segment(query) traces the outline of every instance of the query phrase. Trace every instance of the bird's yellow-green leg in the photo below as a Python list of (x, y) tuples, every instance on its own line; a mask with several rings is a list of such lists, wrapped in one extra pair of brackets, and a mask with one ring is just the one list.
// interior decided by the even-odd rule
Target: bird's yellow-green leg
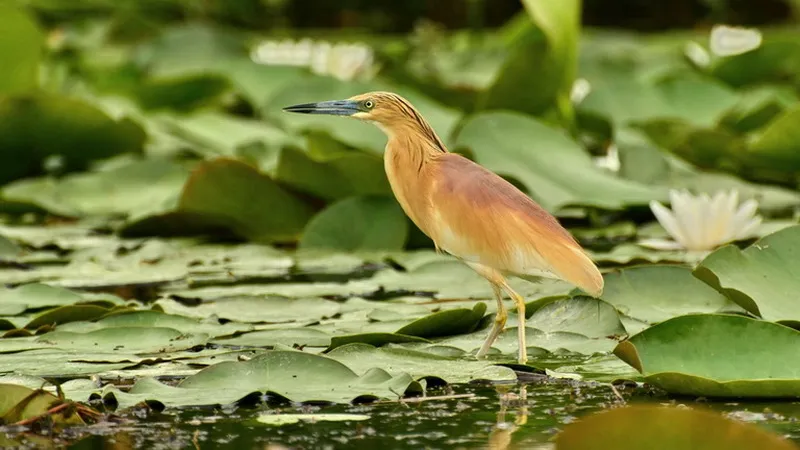
[(502, 292), (499, 286), (493, 283), (492, 286), (497, 303), (497, 312), (492, 327), (488, 336), (479, 350), (476, 355), (477, 359), (484, 357), (498, 336), (502, 331), (507, 320), (508, 315), (502, 300)]
[(517, 306), (518, 322), (518, 335), (519, 355), (518, 362), (521, 364), (527, 364), (527, 359), (526, 336), (525, 330), (526, 322), (526, 307), (524, 298), (514, 291), (508, 284), (504, 282), (503, 287), (509, 295), (515, 302)]

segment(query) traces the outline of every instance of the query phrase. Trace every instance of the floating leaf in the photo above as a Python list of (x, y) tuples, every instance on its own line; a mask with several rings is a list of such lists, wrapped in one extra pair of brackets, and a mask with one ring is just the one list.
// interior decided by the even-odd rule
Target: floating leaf
[(800, 226), (790, 226), (761, 239), (743, 251), (732, 245), (721, 247), (709, 255), (695, 270), (695, 276), (699, 278), (723, 293), (746, 310), (767, 320), (782, 321), (792, 324), (800, 324), (800, 303), (797, 302), (796, 293), (800, 287), (800, 281), (796, 276), (798, 269), (796, 262), (800, 256)]
[(227, 339), (219, 339), (214, 341), (216, 344), (230, 346), (240, 346), (273, 347), (277, 345), (293, 346), (328, 347), (331, 343), (332, 338), (328, 333), (315, 329), (309, 328), (287, 327), (285, 328), (255, 331), (247, 333)]
[(252, 166), (235, 160), (220, 158), (215, 160), (204, 162), (195, 169), (186, 185), (179, 201), (178, 210), (199, 215), (215, 222), (226, 225), (242, 237), (257, 241), (284, 241), (296, 239), (313, 213), (311, 207), (286, 191), (267, 176), (260, 173)]
[(360, 376), (346, 366), (331, 358), (295, 351), (270, 351), (243, 362), (224, 362), (209, 367), (183, 380), (176, 386), (170, 386), (149, 378), (139, 379), (127, 394), (108, 386), (103, 392), (103, 396), (112, 392), (121, 409), (143, 401), (159, 403), (167, 407), (202, 405), (229, 404), (242, 399), (253, 393), (273, 393), (296, 402), (328, 402), (347, 403), (357, 399), (395, 399), (399, 396), (421, 393), (421, 386), (404, 373), (393, 377), (381, 369), (373, 369)]
[(270, 322), (274, 323), (304, 320), (318, 320), (324, 317), (330, 317), (339, 312), (339, 306), (336, 302), (319, 298), (312, 298), (292, 299), (279, 297), (241, 296), (234, 295), (209, 302), (204, 302), (195, 306), (187, 306), (173, 300), (162, 299), (155, 302), (167, 313), (187, 316), (201, 319), (212, 316), (224, 319), (250, 323), (261, 322)]
[(24, 285), (10, 289), (8, 288), (0, 289), (0, 315), (5, 315), (10, 316), (20, 314), (29, 309), (37, 309), (54, 306), (71, 305), (83, 301), (82, 296), (68, 289), (50, 286), (45, 284), (34, 283)]
[(608, 336), (625, 334), (625, 329), (622, 324), (615, 308), (611, 305), (602, 300), (581, 296), (564, 299), (557, 299), (535, 309), (526, 322), (526, 326), (546, 332), (567, 332), (580, 334), (592, 338), (600, 338)]
[(419, 337), (397, 333), (379, 332), (366, 333), (334, 336), (330, 339), (330, 344), (327, 350), (330, 350), (350, 344), (357, 343), (365, 344), (377, 347), (389, 344), (400, 343), (411, 343), (415, 342), (430, 343), (429, 340)]
[(4, 57), (5, 66), (0, 72), (0, 95), (15, 94), (29, 91), (38, 86), (38, 77), (39, 65), (44, 49), (44, 35), (31, 15), (24, 9), (5, 2), (0, 8), (0, 29), (4, 30), (0, 38), (0, 53)]
[(512, 176), (520, 181), (531, 190), (531, 196), (551, 212), (567, 206), (581, 205), (612, 209), (619, 209), (631, 205), (644, 205), (654, 199), (660, 199), (666, 195), (661, 189), (617, 178), (596, 168), (588, 154), (565, 134), (532, 118), (513, 113), (498, 112), (475, 115), (466, 121), (457, 138), (457, 147), (466, 147), (474, 154), (477, 162), (498, 174)]
[(472, 359), (443, 356), (428, 352), (399, 347), (381, 347), (377, 348), (367, 344), (355, 343), (339, 347), (329, 352), (327, 356), (341, 362), (357, 373), (367, 374), (376, 367), (381, 368), (392, 374), (408, 373), (415, 379), (419, 379), (429, 377), (441, 379), (448, 383), (463, 383), (478, 380), (489, 380), (493, 381), (516, 380), (513, 370), (506, 367), (496, 366), (491, 362), (484, 360), (479, 361)]
[(763, 398), (800, 397), (800, 331), (778, 324), (736, 315), (699, 314), (681, 316), (659, 323), (622, 342), (615, 348), (614, 353), (645, 376), (645, 380), (674, 394), (710, 397), (759, 397)]
[(408, 221), (401, 207), (392, 197), (351, 197), (332, 204), (315, 216), (307, 225), (299, 244), (300, 249), (316, 248), (346, 252), (380, 250), (402, 250), (408, 237)]
[(794, 444), (755, 425), (741, 422), (708, 410), (693, 408), (651, 405), (633, 405), (592, 414), (566, 426), (555, 438), (555, 450), (600, 450), (612, 448), (616, 450), (630, 450), (646, 448), (653, 450), (668, 450), (680, 448), (690, 448), (714, 450), (747, 450), (757, 448), (763, 450), (791, 450), (797, 448)]
[(472, 309), (461, 308), (442, 311), (423, 317), (397, 330), (398, 334), (428, 338), (442, 337), (473, 332), (483, 317), (487, 308), (485, 302), (477, 302)]
[(651, 324), (682, 315), (696, 313), (741, 312), (737, 305), (706, 284), (694, 277), (688, 267), (664, 265), (634, 267), (608, 273), (604, 276), (605, 284), (602, 299), (612, 305), (625, 315)]
[[(570, 95), (577, 68), (578, 40), (580, 29), (580, 18), (581, 4), (580, 0), (569, 0), (558, 2), (550, 2), (543, 0), (524, 0), (523, 4), (529, 15), (534, 26), (523, 29), (512, 43), (510, 52), (492, 84), (486, 91), (480, 103), (481, 109), (508, 109), (537, 115), (557, 104), (566, 121), (572, 119), (572, 105), (570, 101)], [(519, 90), (520, 83), (527, 83), (530, 88)]]
[(4, 162), (0, 171), (0, 185), (21, 178), (43, 174), (45, 158), (56, 158), (61, 172), (85, 170), (92, 161), (122, 154), (141, 151), (146, 137), (142, 129), (127, 119), (116, 121), (100, 110), (81, 101), (52, 94), (45, 95), (35, 94), (18, 97), (0, 98), (0, 155)]

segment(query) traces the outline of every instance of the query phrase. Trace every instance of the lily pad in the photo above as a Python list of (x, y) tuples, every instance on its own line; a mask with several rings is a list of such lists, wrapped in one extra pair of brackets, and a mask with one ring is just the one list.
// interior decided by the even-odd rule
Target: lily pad
[(615, 354), (644, 375), (646, 381), (675, 394), (710, 397), (725, 397), (800, 398), (800, 331), (778, 324), (736, 315), (710, 314), (697, 314), (677, 317), (657, 324), (620, 343), (614, 350)]
[(475, 330), (486, 312), (487, 307), (484, 302), (477, 302), (472, 309), (461, 308), (453, 309), (437, 312), (419, 319), (397, 330), (398, 334), (427, 338), (431, 338), (455, 335), (469, 333)]
[(566, 426), (555, 438), (555, 450), (632, 450), (645, 448), (653, 450), (689, 449), (728, 450), (747, 450), (751, 449), (774, 450), (791, 450), (797, 448), (794, 444), (757, 426), (728, 418), (716, 412), (697, 408), (650, 405), (634, 405), (621, 408), (616, 408), (592, 414)]
[(605, 285), (602, 299), (612, 305), (624, 315), (651, 324), (681, 315), (695, 313), (744, 312), (737, 305), (708, 285), (694, 277), (690, 268), (681, 266), (665, 265), (654, 265), (633, 267), (605, 274)]
[(267, 176), (248, 164), (232, 159), (221, 158), (205, 162), (196, 168), (185, 185), (178, 207), (178, 211), (196, 214), (207, 218), (215, 223), (224, 224), (239, 235), (250, 240), (267, 242), (280, 241), (290, 241), (296, 239), (313, 213), (311, 207), (289, 193)]
[(58, 158), (61, 172), (69, 172), (87, 169), (92, 161), (127, 153), (138, 153), (142, 151), (146, 135), (139, 126), (127, 119), (115, 120), (96, 108), (79, 100), (50, 93), (46, 94), (28, 94), (24, 96), (5, 97), (0, 100), (0, 154), (5, 162), (0, 170), (0, 185), (18, 179), (42, 174), (45, 158)]
[(355, 343), (339, 347), (329, 352), (327, 356), (344, 364), (357, 373), (366, 374), (378, 367), (392, 374), (399, 374), (408, 373), (415, 379), (432, 378), (442, 380), (447, 383), (464, 383), (479, 380), (502, 381), (515, 380), (516, 376), (512, 370), (506, 367), (498, 366), (489, 361), (436, 355), (430, 352), (394, 346), (386, 346), (377, 348), (371, 345), (359, 343)]
[(236, 336), (231, 338), (214, 340), (214, 343), (227, 346), (252, 346), (261, 347), (274, 346), (279, 344), (287, 346), (293, 346), (328, 347), (331, 343), (332, 337), (327, 333), (316, 329), (296, 327), (289, 327), (277, 329), (255, 331)]
[(330, 317), (339, 312), (339, 306), (336, 302), (319, 298), (306, 298), (294, 299), (278, 297), (242, 296), (225, 297), (193, 306), (188, 306), (171, 299), (161, 299), (156, 302), (166, 313), (186, 316), (200, 319), (212, 316), (224, 319), (247, 323), (269, 322), (274, 323), (311, 320), (318, 320), (324, 317)]
[(526, 326), (546, 332), (567, 332), (581, 334), (590, 338), (600, 338), (608, 336), (625, 334), (625, 329), (621, 322), (616, 309), (605, 301), (588, 297), (579, 296), (563, 299), (556, 299), (536, 309), (536, 303), (532, 304), (535, 310), (526, 321)]
[(407, 218), (397, 201), (390, 197), (351, 197), (332, 204), (311, 219), (305, 229), (299, 244), (300, 249), (316, 248), (347, 252), (377, 250), (401, 250), (406, 242), (409, 228)]
[(499, 174), (514, 177), (528, 187), (531, 196), (549, 211), (554, 212), (566, 206), (591, 206), (609, 209), (619, 209), (634, 205), (645, 205), (652, 200), (665, 198), (666, 190), (615, 177), (595, 167), (589, 155), (563, 132), (536, 120), (516, 113), (504, 112), (494, 112), (475, 115), (466, 121), (458, 135), (456, 148), (468, 148), (474, 155), (476, 162)]
[(800, 279), (796, 276), (800, 267), (797, 262), (800, 257), (800, 226), (790, 226), (763, 238), (742, 251), (737, 247), (730, 245), (718, 249), (709, 255), (695, 270), (695, 276), (717, 289), (746, 310), (767, 320), (785, 322), (794, 326), (800, 326), (800, 305), (797, 301), (796, 293), (800, 290)]
[(6, 2), (0, 8), (0, 29), (5, 30), (0, 39), (0, 54), (4, 54), (4, 59), (7, 63), (7, 67), (0, 71), (0, 95), (14, 94), (29, 91), (37, 87), (39, 65), (42, 57), (45, 43), (44, 35), (31, 15), (25, 9)]
[(328, 357), (296, 351), (270, 351), (243, 362), (224, 362), (209, 367), (183, 380), (176, 386), (170, 386), (149, 378), (139, 379), (127, 394), (109, 385), (101, 393), (102, 397), (112, 392), (121, 409), (141, 402), (156, 403), (168, 407), (200, 405), (230, 404), (255, 393), (272, 393), (296, 402), (325, 402), (348, 403), (354, 400), (395, 399), (399, 396), (420, 394), (423, 388), (406, 374), (399, 374), (393, 377), (381, 369), (372, 369), (360, 376), (346, 366)]
[(68, 289), (51, 286), (44, 284), (35, 283), (23, 285), (15, 288), (8, 288), (0, 289), (0, 315), (12, 316), (20, 314), (29, 309), (40, 309), (45, 307), (71, 305), (83, 301), (82, 296)]

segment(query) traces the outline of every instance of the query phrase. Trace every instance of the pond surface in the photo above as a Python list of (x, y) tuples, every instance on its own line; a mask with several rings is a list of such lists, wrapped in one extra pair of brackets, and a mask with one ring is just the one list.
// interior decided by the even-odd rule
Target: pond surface
[[(76, 449), (115, 448), (182, 449), (186, 448), (291, 449), (390, 449), (459, 449), (552, 448), (551, 439), (565, 425), (590, 412), (636, 403), (674, 403), (695, 406), (706, 406), (738, 419), (757, 424), (800, 444), (800, 402), (707, 402), (700, 400), (670, 398), (663, 393), (639, 386), (616, 386), (541, 377), (522, 384), (460, 384), (431, 390), (427, 400), (412, 399), (401, 402), (383, 402), (359, 405), (275, 405), (268, 402), (259, 405), (224, 408), (188, 408), (161, 412), (145, 409), (129, 410), (116, 425), (105, 424), (61, 434), (58, 443), (50, 441), (55, 446), (64, 445), (63, 439), (72, 439), (67, 448)], [(368, 415), (367, 420), (304, 422), (276, 426), (260, 423), (256, 418), (262, 414), (307, 414), (311, 413)], [(6, 434), (6, 446), (13, 442), (34, 447), (39, 438), (27, 439), (21, 435)]]

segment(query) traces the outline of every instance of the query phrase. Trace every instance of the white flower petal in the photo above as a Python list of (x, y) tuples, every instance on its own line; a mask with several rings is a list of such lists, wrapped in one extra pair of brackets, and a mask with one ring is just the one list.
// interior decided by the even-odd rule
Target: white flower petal
[(670, 210), (665, 207), (660, 203), (656, 201), (651, 201), (649, 204), (651, 210), (658, 221), (671, 237), (682, 244), (684, 244), (685, 238), (678, 222), (676, 218)]
[(644, 239), (637, 241), (637, 245), (647, 248), (669, 251), (672, 250), (682, 250), (685, 248), (679, 243), (674, 241), (663, 239), (653, 238), (648, 239)]

